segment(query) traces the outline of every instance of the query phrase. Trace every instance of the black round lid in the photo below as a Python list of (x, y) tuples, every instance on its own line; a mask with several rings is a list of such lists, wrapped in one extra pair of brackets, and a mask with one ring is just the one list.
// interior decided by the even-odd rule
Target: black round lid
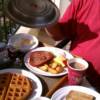
[(60, 14), (59, 15), (59, 11), (55, 4), (53, 3), (49, 0), (10, 0), (7, 5), (6, 14), (7, 12), (8, 17), (9, 17), (16, 22), (22, 25), (29, 27), (44, 27), (51, 24), (55, 23), (58, 19)]

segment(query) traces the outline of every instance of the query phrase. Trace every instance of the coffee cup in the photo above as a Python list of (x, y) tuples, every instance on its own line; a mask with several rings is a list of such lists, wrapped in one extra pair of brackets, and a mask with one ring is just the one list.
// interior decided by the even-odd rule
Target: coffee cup
[(68, 84), (71, 85), (80, 85), (82, 81), (85, 76), (85, 73), (88, 68), (88, 62), (85, 60), (81, 58), (74, 58), (68, 61)]

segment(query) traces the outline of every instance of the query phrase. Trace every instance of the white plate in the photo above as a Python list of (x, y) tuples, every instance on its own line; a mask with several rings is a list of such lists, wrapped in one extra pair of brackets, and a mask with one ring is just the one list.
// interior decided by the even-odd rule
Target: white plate
[(11, 68), (7, 69), (0, 70), (0, 74), (3, 73), (9, 72), (12, 73), (16, 73), (21, 74), (29, 78), (35, 82), (33, 82), (34, 90), (32, 94), (28, 100), (33, 100), (38, 97), (41, 96), (42, 92), (42, 85), (39, 79), (37, 78), (39, 77), (37, 77), (32, 73), (28, 71), (19, 69), (9, 69)]
[[(39, 43), (38, 39), (33, 35), (29, 34), (21, 33), (17, 34), (16, 34), (10, 38), (8, 42), (8, 47), (10, 45), (11, 46), (15, 46), (13, 45), (17, 46), (14, 48), (18, 47), (16, 48), (23, 52), (25, 52), (33, 49), (37, 47)], [(22, 39), (29, 39), (32, 43), (26, 46), (22, 45), (21, 44)]]
[(40, 96), (42, 97), (38, 97), (34, 100), (52, 100), (46, 97)]
[(36, 74), (40, 74), (41, 75), (54, 77), (57, 76), (55, 77), (60, 76), (67, 74), (68, 72), (67, 68), (66, 67), (62, 73), (54, 74), (40, 70), (40, 69), (34, 66), (31, 66), (29, 62), (29, 60), (31, 52), (38, 51), (49, 51), (53, 53), (53, 54), (57, 56), (62, 55), (63, 55), (68, 59), (72, 59), (73, 57), (70, 53), (62, 49), (57, 48), (53, 47), (42, 47), (35, 49), (27, 53), (25, 57), (24, 58), (24, 62), (26, 66), (28, 69)]
[(87, 94), (94, 95), (92, 96), (96, 97), (96, 100), (100, 100), (100, 94), (97, 92), (89, 88), (81, 86), (67, 86), (62, 88), (61, 88), (54, 93), (51, 98), (51, 100), (66, 100), (66, 98), (65, 98), (68, 93), (72, 90), (76, 90)]

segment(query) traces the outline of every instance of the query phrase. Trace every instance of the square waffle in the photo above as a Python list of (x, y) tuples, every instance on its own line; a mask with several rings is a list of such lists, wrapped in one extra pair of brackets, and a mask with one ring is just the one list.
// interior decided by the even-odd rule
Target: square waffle
[(11, 74), (9, 73), (3, 73), (5, 74), (0, 74), (0, 100), (4, 100), (6, 92), (8, 88), (11, 77)]
[(0, 74), (0, 100), (25, 100), (31, 95), (32, 89), (32, 85), (31, 80), (24, 76), (19, 74), (6, 73), (4, 74)]

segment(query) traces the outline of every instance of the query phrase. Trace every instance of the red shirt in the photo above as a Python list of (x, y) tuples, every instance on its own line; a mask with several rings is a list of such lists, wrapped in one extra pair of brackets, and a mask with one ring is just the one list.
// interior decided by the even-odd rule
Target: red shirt
[(64, 15), (59, 21), (62, 30), (64, 35), (69, 39), (73, 40), (72, 41), (71, 49), (70, 49), (73, 54), (81, 56), (91, 63), (91, 66), (89, 67), (88, 74), (91, 76), (89, 77), (93, 78), (91, 77), (96, 78), (96, 76), (100, 83), (100, 0), (72, 0), (72, 2), (71, 4), (66, 11)]

